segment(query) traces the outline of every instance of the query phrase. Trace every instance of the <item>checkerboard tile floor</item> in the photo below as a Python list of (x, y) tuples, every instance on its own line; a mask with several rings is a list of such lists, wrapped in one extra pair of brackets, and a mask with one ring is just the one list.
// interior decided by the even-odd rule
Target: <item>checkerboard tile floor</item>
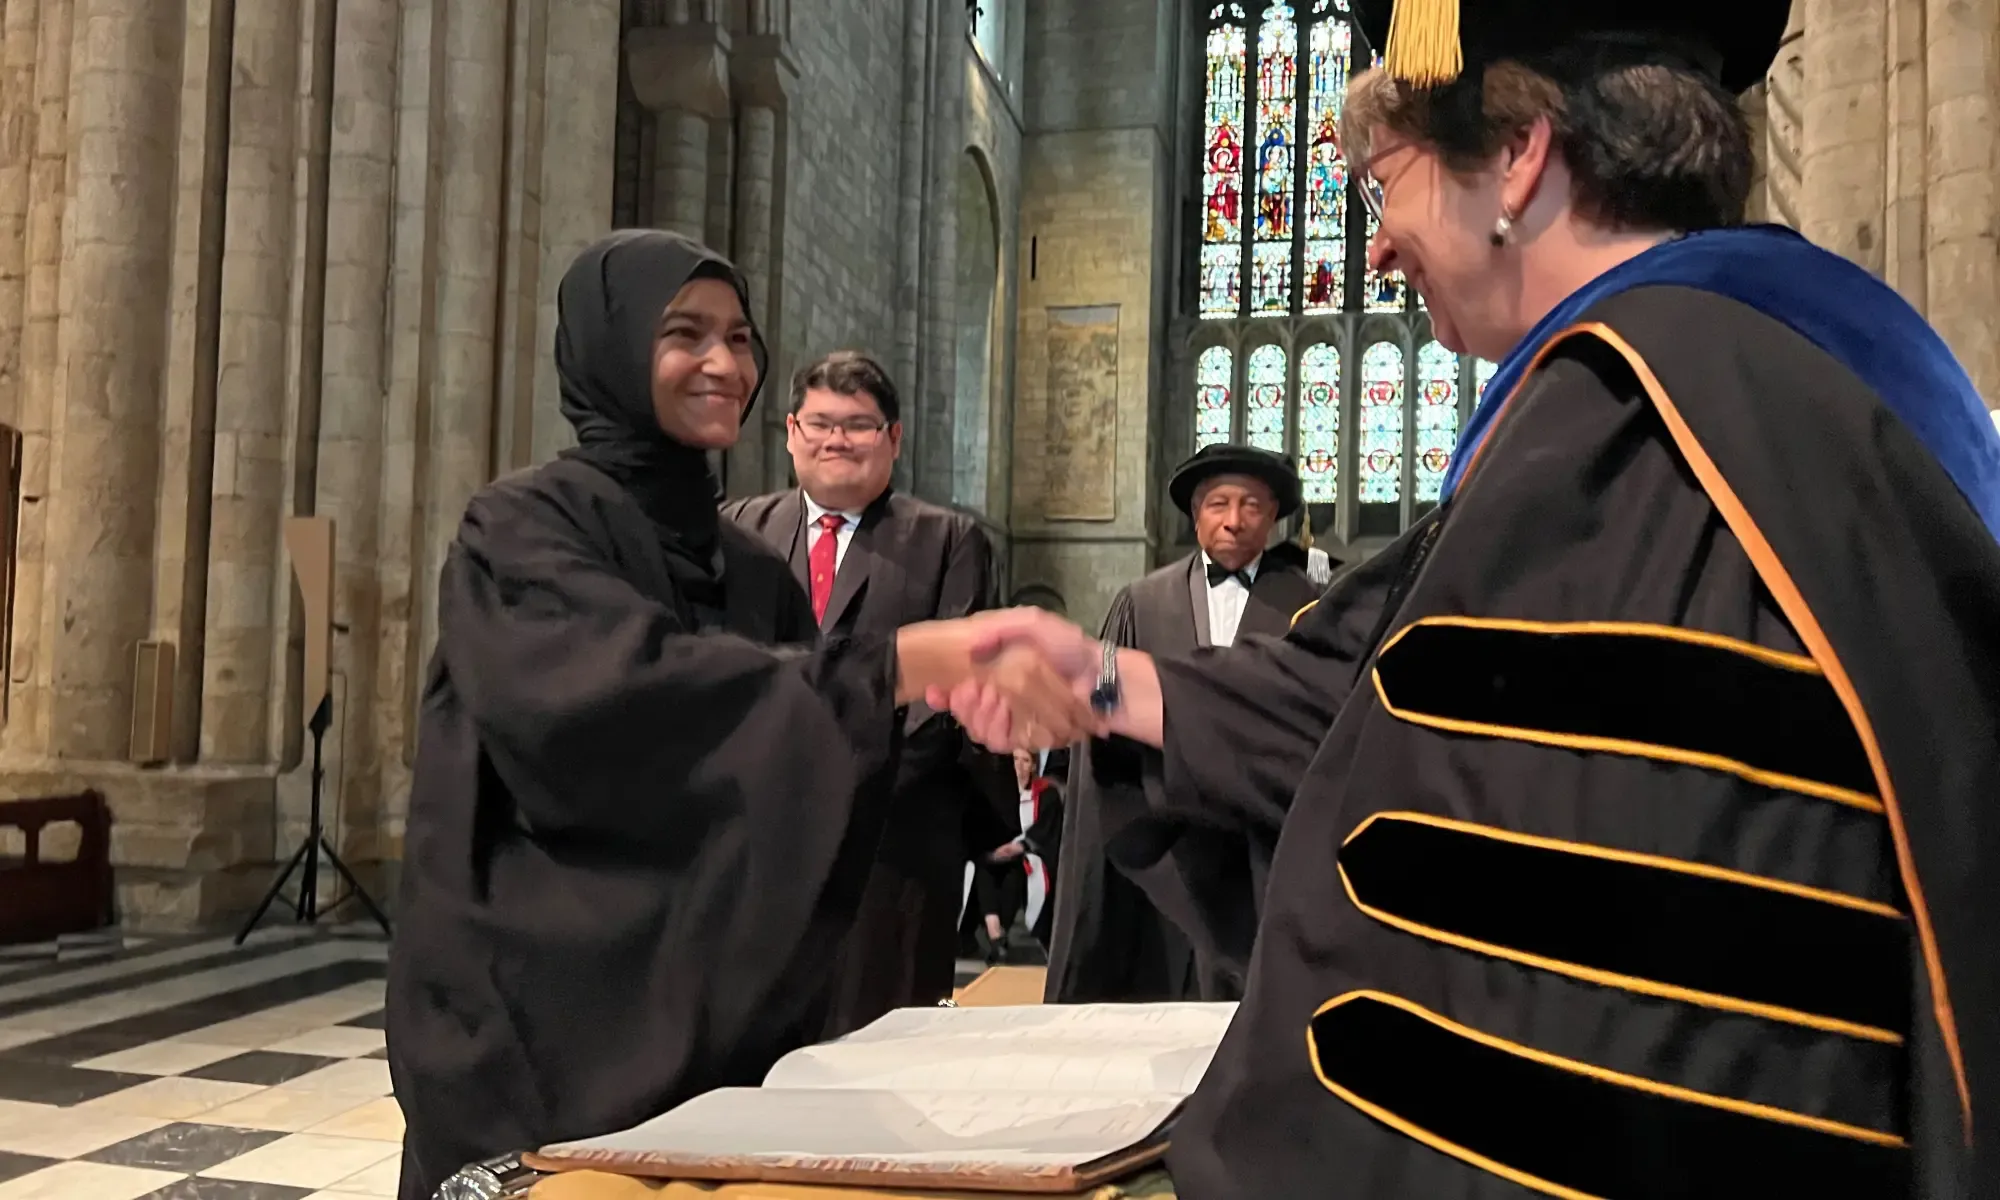
[(386, 945), (377, 938), (266, 928), (237, 948), (229, 939), (147, 942), (117, 954), (0, 972), (0, 1200), (383, 1200), (395, 1196), (403, 1125), (384, 1060), (382, 1014)]

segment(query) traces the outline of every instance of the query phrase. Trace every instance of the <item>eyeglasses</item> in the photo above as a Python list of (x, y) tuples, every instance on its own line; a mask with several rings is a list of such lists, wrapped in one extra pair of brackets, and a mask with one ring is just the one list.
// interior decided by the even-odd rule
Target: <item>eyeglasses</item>
[(1368, 171), (1364, 169), (1357, 173), (1357, 188), (1364, 206), (1377, 225), (1382, 224), (1384, 217), (1383, 185)]
[(807, 441), (816, 443), (825, 441), (837, 430), (845, 433), (849, 441), (858, 444), (871, 443), (880, 436), (886, 428), (886, 423), (874, 418), (859, 417), (838, 421), (833, 421), (819, 417), (792, 418), (792, 422)]

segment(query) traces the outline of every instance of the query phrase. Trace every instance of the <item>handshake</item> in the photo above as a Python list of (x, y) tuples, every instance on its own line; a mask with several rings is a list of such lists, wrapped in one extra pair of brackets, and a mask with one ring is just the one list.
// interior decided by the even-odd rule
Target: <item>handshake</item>
[(1094, 710), (1089, 702), (1103, 667), (1103, 643), (1068, 621), (1041, 609), (1017, 608), (977, 614), (966, 618), (906, 626), (898, 632), (898, 698), (902, 703), (922, 697), (934, 710), (951, 712), (973, 740), (996, 752), (1049, 749), (1113, 731), (1107, 716)]

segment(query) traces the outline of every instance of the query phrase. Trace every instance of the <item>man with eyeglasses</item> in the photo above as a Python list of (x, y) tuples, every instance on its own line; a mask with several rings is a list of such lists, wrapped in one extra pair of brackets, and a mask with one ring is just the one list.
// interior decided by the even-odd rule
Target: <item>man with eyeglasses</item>
[[(867, 354), (841, 350), (807, 366), (793, 380), (786, 434), (799, 488), (727, 503), (722, 513), (787, 556), (826, 635), (887, 634), (910, 623), (958, 617), (997, 606), (997, 575), (991, 542), (972, 516), (894, 492), (889, 482), (903, 439), (898, 392), (885, 369)], [(955, 721), (918, 704), (910, 708), (889, 822), (840, 958), (825, 1035), (839, 1036), (897, 1007), (933, 1004), (952, 993), (963, 875), (970, 840), (984, 850), (1011, 836), (1003, 816), (1018, 819), (1008, 762), (968, 745)], [(1004, 807), (985, 799), (1004, 791)]]

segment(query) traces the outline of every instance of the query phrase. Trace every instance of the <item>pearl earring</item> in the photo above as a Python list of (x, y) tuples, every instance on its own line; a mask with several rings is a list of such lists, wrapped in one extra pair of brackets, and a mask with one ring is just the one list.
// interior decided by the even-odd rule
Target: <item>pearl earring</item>
[(1504, 211), (1496, 221), (1490, 237), (1491, 244), (1496, 248), (1505, 246), (1510, 238), (1512, 226), (1512, 219)]

